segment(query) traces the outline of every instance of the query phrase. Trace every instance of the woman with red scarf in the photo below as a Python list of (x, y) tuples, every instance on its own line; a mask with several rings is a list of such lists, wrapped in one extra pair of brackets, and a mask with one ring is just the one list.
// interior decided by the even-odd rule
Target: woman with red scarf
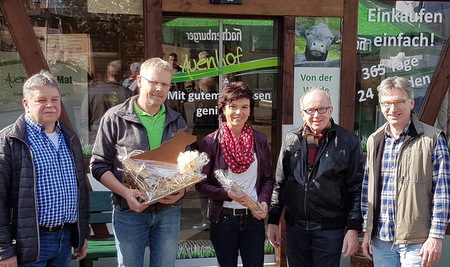
[[(211, 223), (210, 228), (210, 238), (213, 244), (220, 267), (236, 267), (238, 262), (239, 251), (244, 267), (262, 267), (264, 262), (264, 250), (265, 232), (264, 219), (267, 215), (274, 183), (270, 152), (267, 137), (263, 134), (253, 129), (247, 119), (253, 114), (254, 106), (253, 92), (248, 86), (241, 82), (234, 82), (226, 85), (219, 97), (218, 104), (218, 111), (223, 120), (219, 129), (205, 137), (202, 142), (199, 151), (208, 153), (210, 159), (209, 163), (204, 167), (203, 172), (207, 175), (207, 179), (196, 185), (196, 190), (209, 199), (208, 217)], [(225, 189), (220, 183), (215, 174), (215, 170), (224, 170), (246, 194), (242, 195)], [(252, 213), (248, 205), (250, 197), (261, 203), (262, 213)]]

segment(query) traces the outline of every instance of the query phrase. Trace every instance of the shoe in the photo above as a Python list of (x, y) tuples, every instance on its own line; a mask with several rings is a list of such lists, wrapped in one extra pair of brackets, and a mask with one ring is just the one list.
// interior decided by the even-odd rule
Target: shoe
[(200, 224), (193, 225), (192, 228), (195, 229), (199, 229), (207, 227), (209, 225), (206, 223), (198, 223)]

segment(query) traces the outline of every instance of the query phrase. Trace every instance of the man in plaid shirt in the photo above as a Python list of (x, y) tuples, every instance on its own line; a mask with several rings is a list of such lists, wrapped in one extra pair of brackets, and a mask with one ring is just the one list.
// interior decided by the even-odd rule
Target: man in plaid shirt
[(449, 155), (446, 140), (443, 132), (433, 127), (420, 122), (412, 110), (414, 106), (414, 92), (408, 80), (402, 77), (391, 77), (383, 80), (378, 89), (381, 110), (388, 122), (369, 137), (367, 149), (367, 161), (362, 189), (361, 206), (364, 222), (363, 228), (364, 238), (362, 246), (364, 254), (373, 261), (375, 266), (431, 266), (437, 263), (440, 257), (442, 249), (442, 242), (449, 219), (450, 187)]
[(74, 248), (73, 253), (79, 260), (85, 258), (88, 245), (87, 240), (90, 230), (88, 223), (89, 217), (89, 198), (80, 140), (73, 130), (58, 120), (61, 113), (61, 96), (57, 79), (50, 73), (44, 70), (29, 78), (23, 85), (23, 98), (22, 102), (25, 112), (12, 124), (0, 131), (0, 267), (16, 267), (48, 266), (69, 267), (72, 259), (72, 247)]

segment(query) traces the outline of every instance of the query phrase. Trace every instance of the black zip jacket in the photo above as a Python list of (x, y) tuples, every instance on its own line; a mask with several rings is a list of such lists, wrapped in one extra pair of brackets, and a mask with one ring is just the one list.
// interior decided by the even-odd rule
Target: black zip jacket
[(344, 227), (354, 230), (361, 231), (362, 219), (360, 204), (361, 186), (363, 175), (363, 164), (362, 153), (358, 137), (332, 122), (332, 126), (325, 134), (320, 148), (308, 179), (308, 160), (307, 141), (303, 134), (303, 128), (296, 129), (287, 133), (279, 155), (276, 172), (276, 180), (269, 214), (268, 223), (278, 225), (283, 210), (286, 209), (286, 221), (291, 221), (307, 230), (335, 229)]
[[(16, 256), (19, 263), (27, 263), (37, 261), (40, 249), (39, 242), (39, 230), (36, 201), (36, 179), (32, 153), (27, 140), (24, 115), (21, 115), (15, 123), (3, 129), (0, 133), (0, 260)], [(84, 170), (81, 147), (81, 143), (73, 130), (61, 124), (61, 128), (66, 142), (72, 154), (76, 170), (76, 176), (78, 183), (78, 221), (72, 231), (72, 247), (81, 249), (90, 232), (88, 223), (89, 215), (89, 201), (86, 180), (86, 174)]]

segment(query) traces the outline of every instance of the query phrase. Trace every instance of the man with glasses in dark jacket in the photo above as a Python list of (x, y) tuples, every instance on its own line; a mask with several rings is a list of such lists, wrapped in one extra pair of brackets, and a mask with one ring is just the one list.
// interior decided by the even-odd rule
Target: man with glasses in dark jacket
[(102, 119), (94, 146), (91, 167), (93, 176), (113, 192), (112, 198), (114, 206), (113, 221), (113, 226), (118, 254), (118, 266), (137, 267), (143, 267), (145, 248), (150, 242), (150, 267), (168, 266), (174, 266), (177, 253), (180, 227), (181, 211), (180, 199), (187, 193), (184, 189), (160, 200), (156, 203), (151, 205), (141, 203), (141, 197), (146, 197), (142, 192), (136, 189), (132, 190), (122, 183), (124, 178), (123, 167), (119, 159), (120, 155), (125, 156), (136, 150), (148, 150), (157, 148), (164, 142), (174, 137), (174, 133), (186, 127), (186, 123), (179, 113), (164, 104), (169, 92), (172, 76), (172, 66), (167, 62), (159, 58), (152, 58), (142, 64), (137, 80), (140, 91), (139, 95), (127, 99), (124, 103), (109, 109)]
[(363, 168), (362, 153), (358, 137), (334, 123), (332, 116), (333, 109), (328, 92), (318, 88), (313, 88), (306, 92), (300, 100), (301, 110), (301, 115), (304, 121), (303, 127), (288, 132), (281, 150), (276, 170), (276, 182), (272, 198), (268, 221), (268, 236), (272, 244), (277, 248), (282, 244), (278, 226), (281, 215), (285, 209), (287, 258), (290, 266), (340, 266), (341, 255), (346, 257), (356, 253), (358, 246), (358, 232), (361, 231), (362, 219), (360, 207), (360, 196)]

